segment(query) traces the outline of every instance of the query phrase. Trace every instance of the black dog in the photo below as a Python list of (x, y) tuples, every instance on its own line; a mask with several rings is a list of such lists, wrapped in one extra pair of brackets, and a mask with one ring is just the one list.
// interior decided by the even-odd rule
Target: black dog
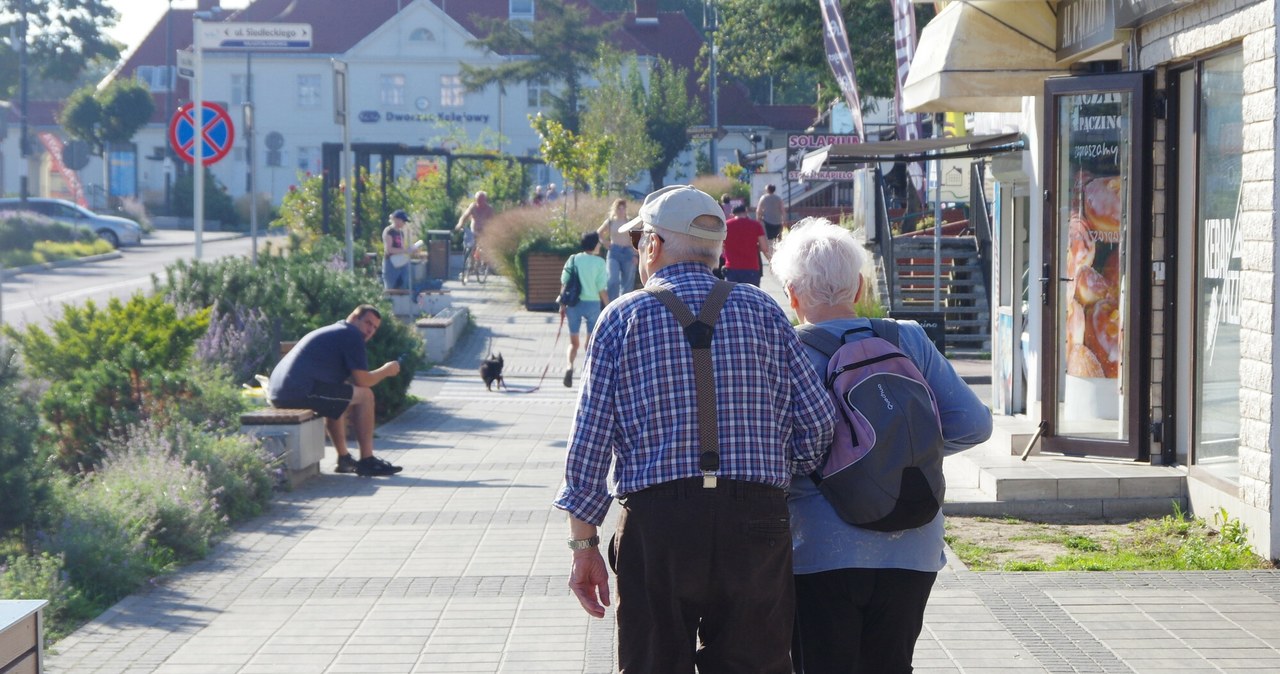
[(480, 375), (485, 384), (487, 390), (492, 390), (492, 386), (495, 381), (498, 384), (500, 389), (505, 388), (505, 384), (502, 373), (504, 362), (501, 354), (491, 355), (482, 361), (479, 370)]

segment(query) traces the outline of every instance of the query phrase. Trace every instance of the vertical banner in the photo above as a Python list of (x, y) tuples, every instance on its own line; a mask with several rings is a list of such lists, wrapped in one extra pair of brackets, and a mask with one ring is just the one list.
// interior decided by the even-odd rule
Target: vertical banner
[(866, 138), (855, 74), (847, 36), (838, 0), (821, 0), (820, 4), (823, 17), (823, 33), (827, 59), (834, 75), (845, 97), (853, 117), (854, 125), (859, 139), (865, 142)]
[(62, 159), (64, 148), (62, 140), (55, 134), (48, 132), (38, 132), (38, 137), (50, 159), (51, 168), (62, 176), (72, 197), (74, 202), (81, 206), (87, 206), (87, 201), (82, 185), (76, 172), (65, 165)]
[[(915, 51), (917, 40), (917, 31), (912, 0), (890, 0), (893, 8), (897, 84), (894, 105), (894, 110), (897, 122), (897, 136), (899, 140), (916, 140), (921, 138), (923, 133), (919, 114), (905, 112), (903, 108), (902, 92)], [(912, 185), (920, 199), (920, 203), (924, 203), (924, 174), (921, 162), (908, 163), (906, 168)]]

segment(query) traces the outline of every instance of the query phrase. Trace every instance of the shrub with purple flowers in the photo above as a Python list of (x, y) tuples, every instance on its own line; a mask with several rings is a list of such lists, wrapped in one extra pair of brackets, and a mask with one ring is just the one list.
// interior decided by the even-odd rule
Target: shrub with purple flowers
[(207, 553), (213, 538), (225, 528), (226, 518), (221, 512), (206, 476), (197, 464), (187, 462), (181, 444), (154, 423), (144, 423), (132, 428), (129, 436), (116, 438), (108, 447), (107, 455), (100, 469), (87, 480), (88, 487), (104, 490), (113, 498), (139, 505), (144, 510), (156, 513), (156, 526), (151, 536), (153, 543), (173, 551), (179, 561), (187, 561), (201, 558)]
[(275, 344), (279, 341), (265, 312), (259, 309), (233, 305), (230, 310), (215, 309), (206, 333), (195, 342), (194, 360), (210, 368), (221, 367), (236, 384), (251, 382), (255, 374), (265, 373), (268, 369)]

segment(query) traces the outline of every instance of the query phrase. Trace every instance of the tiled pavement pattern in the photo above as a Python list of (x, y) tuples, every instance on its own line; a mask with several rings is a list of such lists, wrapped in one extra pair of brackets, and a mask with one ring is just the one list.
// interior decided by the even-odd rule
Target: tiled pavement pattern
[[(565, 588), (569, 558), (563, 515), (548, 507), (560, 481), (564, 442), (574, 403), (573, 392), (561, 386), (561, 359), (557, 354), (541, 390), (531, 393), (487, 393), (473, 368), (488, 349), (503, 352), (512, 389), (531, 389), (547, 362), (558, 321), (554, 315), (523, 312), (501, 278), (482, 287), (450, 285), (456, 302), (474, 310), (476, 328), (447, 363), (415, 381), (415, 393), (426, 401), (378, 430), (378, 451), (406, 469), (397, 477), (373, 479), (331, 474), (332, 455), (326, 459), (322, 476), (283, 496), (269, 513), (237, 529), (206, 559), (125, 600), (52, 648), (46, 671), (59, 673), (158, 672), (193, 674), (220, 672), (610, 672), (614, 658), (612, 618), (589, 619)], [(949, 567), (938, 578), (917, 650), (917, 672), (1280, 672), (1280, 584), (1273, 573), (976, 573)]]

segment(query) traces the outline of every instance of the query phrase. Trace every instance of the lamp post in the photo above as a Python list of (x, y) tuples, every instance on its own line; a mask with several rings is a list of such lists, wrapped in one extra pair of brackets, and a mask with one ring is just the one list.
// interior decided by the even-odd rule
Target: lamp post
[(20, 156), (19, 191), (20, 203), (25, 207), (29, 194), (28, 174), (29, 168), (28, 115), (28, 74), (27, 53), (28, 11), (27, 0), (19, 0), (19, 17), (17, 41), (20, 80), (19, 87), (19, 150)]
[[(166, 121), (173, 113), (173, 97), (177, 81), (173, 64), (174, 54), (172, 39), (172, 0), (169, 0), (166, 16), (166, 61), (167, 71), (166, 76), (168, 83), (165, 100), (165, 111), (163, 117)], [(173, 164), (174, 151), (169, 143), (165, 143), (164, 176), (164, 201), (166, 214), (172, 217), (172, 194)]]
[(718, 145), (716, 134), (719, 128), (718, 118), (717, 47), (715, 36), (718, 26), (718, 11), (714, 0), (707, 0), (704, 6), (704, 29), (709, 36), (711, 45), (709, 63), (710, 97), (710, 120), (709, 124), (713, 132), (709, 142), (710, 166), (713, 175), (719, 175), (717, 155)]

